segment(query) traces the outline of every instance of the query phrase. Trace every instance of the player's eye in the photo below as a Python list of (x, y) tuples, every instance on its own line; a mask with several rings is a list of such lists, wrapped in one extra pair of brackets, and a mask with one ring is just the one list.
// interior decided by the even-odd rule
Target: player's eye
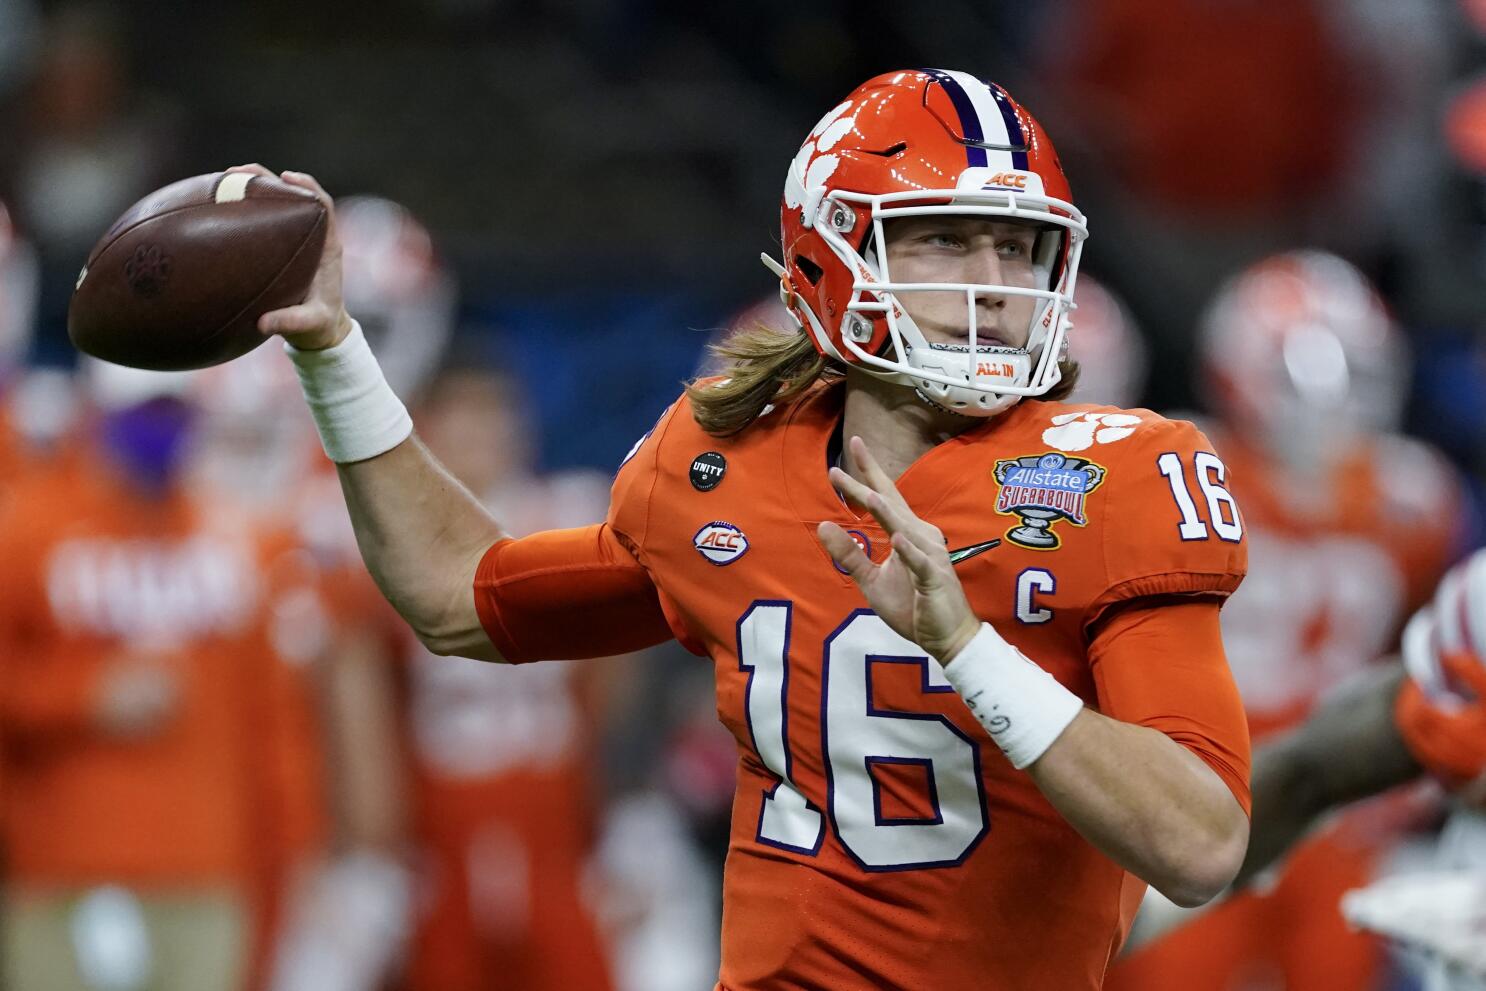
[(997, 245), (997, 251), (1000, 256), (1007, 259), (1020, 259), (1028, 257), (1031, 251), (1029, 244), (1022, 240), (1004, 240)]
[(957, 249), (964, 247), (964, 241), (959, 235), (946, 231), (933, 231), (924, 236), (924, 243), (940, 248)]

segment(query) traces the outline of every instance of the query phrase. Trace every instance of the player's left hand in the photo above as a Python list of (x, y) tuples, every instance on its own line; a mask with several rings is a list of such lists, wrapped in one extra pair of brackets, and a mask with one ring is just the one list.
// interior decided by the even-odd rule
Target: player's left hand
[(947, 665), (980, 627), (951, 563), (941, 530), (916, 516), (859, 436), (850, 438), (850, 454), (865, 478), (865, 484), (839, 468), (831, 468), (831, 482), (848, 500), (867, 509), (891, 538), (891, 552), (881, 564), (875, 564), (841, 526), (829, 521), (819, 524), (818, 538), (836, 563), (856, 582), (874, 611), (896, 632)]

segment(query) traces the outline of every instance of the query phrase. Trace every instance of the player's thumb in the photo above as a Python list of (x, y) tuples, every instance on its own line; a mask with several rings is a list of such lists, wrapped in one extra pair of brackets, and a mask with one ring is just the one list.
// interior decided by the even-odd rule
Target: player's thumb
[(874, 565), (862, 549), (839, 525), (829, 522), (822, 522), (817, 529), (817, 537), (829, 554), (836, 565), (859, 584), (871, 571)]
[(324, 306), (306, 303), (271, 311), (261, 316), (258, 322), (259, 331), (266, 334), (290, 334), (303, 333), (322, 329), (331, 322)]

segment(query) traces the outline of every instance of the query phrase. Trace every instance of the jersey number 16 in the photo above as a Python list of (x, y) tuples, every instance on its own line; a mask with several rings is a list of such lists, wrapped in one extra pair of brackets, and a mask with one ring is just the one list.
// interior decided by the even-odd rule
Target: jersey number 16
[[(977, 744), (942, 714), (882, 708), (874, 703), (873, 671), (885, 663), (918, 668), (922, 695), (953, 693), (938, 663), (892, 630), (871, 610), (856, 610), (825, 640), (821, 674), (823, 699), (820, 741), (826, 780), (826, 811), (843, 848), (864, 870), (885, 871), (951, 866), (961, 863), (987, 831), (989, 822)], [(749, 676), (745, 694), (746, 714), (757, 754), (779, 781), (764, 797), (756, 836), (759, 842), (812, 856), (820, 852), (826, 817), (795, 785), (788, 719), (789, 655), (793, 603), (760, 599), (747, 608), (737, 626), (739, 666)], [(885, 814), (877, 770), (887, 765), (917, 765), (927, 783), (928, 815), (906, 819)]]

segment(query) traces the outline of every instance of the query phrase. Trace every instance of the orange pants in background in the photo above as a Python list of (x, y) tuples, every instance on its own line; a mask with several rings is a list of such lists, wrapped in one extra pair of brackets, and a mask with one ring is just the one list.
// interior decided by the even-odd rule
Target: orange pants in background
[(1381, 977), (1384, 955), (1382, 944), (1374, 937), (1350, 930), (1337, 907), (1343, 893), (1371, 881), (1378, 855), (1376, 849), (1352, 843), (1329, 832), (1302, 845), (1291, 855), (1277, 886), (1263, 895), (1243, 894), (1111, 966), (1104, 988), (1110, 991), (1373, 991)]
[(417, 915), (407, 982), (409, 991), (609, 991), (612, 985), (607, 955), (590, 910), (580, 894), (590, 832), (579, 781), (573, 775), (517, 772), (491, 779), (460, 783), (423, 783), (419, 791), (421, 863), (415, 904)]

